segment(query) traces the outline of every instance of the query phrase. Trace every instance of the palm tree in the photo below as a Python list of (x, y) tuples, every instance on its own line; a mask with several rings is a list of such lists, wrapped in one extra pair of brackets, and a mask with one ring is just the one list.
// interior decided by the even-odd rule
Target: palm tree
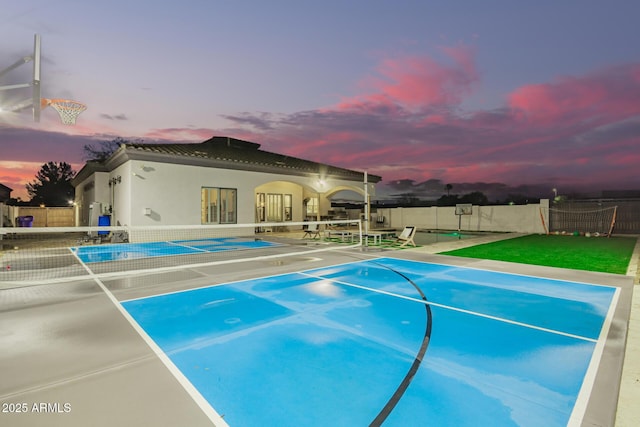
[(451, 183), (450, 185), (449, 183), (445, 185), (445, 189), (447, 192), (447, 197), (451, 196), (450, 195), (450, 191), (453, 187)]

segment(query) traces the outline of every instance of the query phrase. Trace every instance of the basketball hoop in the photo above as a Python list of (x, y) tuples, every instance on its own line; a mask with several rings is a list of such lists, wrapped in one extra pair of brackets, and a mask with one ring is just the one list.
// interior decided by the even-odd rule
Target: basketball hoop
[(83, 104), (76, 101), (63, 99), (51, 99), (41, 98), (41, 108), (46, 108), (47, 106), (51, 106), (59, 113), (62, 123), (69, 125), (75, 125), (77, 116), (84, 111), (87, 107)]

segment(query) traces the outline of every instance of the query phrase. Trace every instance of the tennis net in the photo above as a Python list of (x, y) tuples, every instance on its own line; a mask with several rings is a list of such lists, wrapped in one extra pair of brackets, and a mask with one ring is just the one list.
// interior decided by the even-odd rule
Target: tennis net
[(34, 284), (69, 280), (94, 276), (102, 277), (123, 276), (144, 272), (156, 272), (274, 258), (362, 246), (362, 223), (358, 220), (337, 220), (333, 221), (319, 221), (210, 225), (156, 226), (140, 226), (136, 227), (118, 226), (10, 228), (0, 228), (0, 285), (29, 283)]

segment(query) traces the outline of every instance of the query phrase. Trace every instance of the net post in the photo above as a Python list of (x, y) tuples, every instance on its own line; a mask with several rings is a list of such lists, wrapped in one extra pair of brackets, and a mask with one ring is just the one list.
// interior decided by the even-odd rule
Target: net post
[[(366, 236), (364, 245), (368, 247), (369, 220), (370, 215), (369, 210), (370, 210), (369, 205), (368, 182), (368, 172), (364, 170), (364, 220), (365, 224), (364, 228), (364, 232)], [(359, 244), (362, 244), (362, 231), (360, 231), (361, 240)]]
[(543, 212), (543, 209), (540, 205), (539, 210), (540, 217), (542, 224), (542, 225), (546, 235), (549, 235), (549, 230), (547, 226), (546, 225)]
[(614, 206), (614, 210), (611, 221), (609, 230), (607, 236), (607, 238), (610, 238), (612, 234), (613, 229), (616, 221), (617, 211), (617, 206), (618, 205)]

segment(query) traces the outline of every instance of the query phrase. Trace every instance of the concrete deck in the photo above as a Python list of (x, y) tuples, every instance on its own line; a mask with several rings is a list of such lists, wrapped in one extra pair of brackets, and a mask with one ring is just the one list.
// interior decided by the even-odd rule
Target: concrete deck
[[(91, 279), (52, 285), (8, 288), (0, 290), (0, 356), (0, 425), (13, 426), (210, 426), (216, 418), (203, 407), (197, 396), (176, 377), (129, 321), (115, 302), (154, 294), (295, 271), (379, 255), (372, 247), (362, 251), (328, 252), (321, 256), (307, 257), (303, 256), (137, 276), (100, 281)], [(640, 245), (636, 245), (634, 259), (635, 271), (626, 276), (449, 257), (434, 254), (464, 244), (477, 244), (497, 237), (488, 237), (427, 246), (416, 249), (384, 252), (384, 255), (568, 280), (596, 283), (620, 287), (622, 292), (601, 365), (583, 422), (584, 426), (604, 426), (615, 425), (624, 427), (640, 425), (640, 412), (636, 403), (640, 394), (640, 296), (638, 290), (637, 269)], [(627, 349), (623, 369), (622, 361), (625, 345)], [(611, 391), (617, 389), (620, 383), (620, 397)]]

